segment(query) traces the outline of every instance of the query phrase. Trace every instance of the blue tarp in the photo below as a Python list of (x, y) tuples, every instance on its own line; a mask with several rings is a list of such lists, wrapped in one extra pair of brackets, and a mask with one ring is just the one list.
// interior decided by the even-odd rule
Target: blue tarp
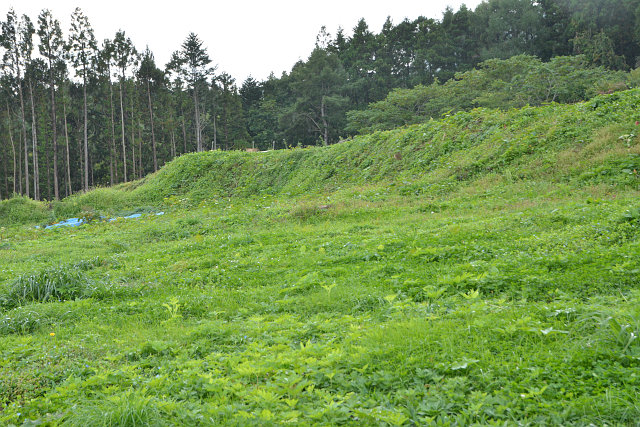
[[(69, 218), (69, 219), (61, 221), (57, 223), (47, 226), (46, 229), (49, 229), (63, 226), (68, 227), (73, 227), (81, 225), (85, 222), (79, 218)], [(124, 217), (110, 218), (109, 219), (103, 218), (101, 219), (111, 222), (117, 220), (118, 218), (129, 219), (133, 219), (138, 218), (143, 215), (139, 213), (135, 213), (137, 214), (132, 214)], [(163, 215), (165, 212), (160, 212), (155, 214), (156, 216)]]

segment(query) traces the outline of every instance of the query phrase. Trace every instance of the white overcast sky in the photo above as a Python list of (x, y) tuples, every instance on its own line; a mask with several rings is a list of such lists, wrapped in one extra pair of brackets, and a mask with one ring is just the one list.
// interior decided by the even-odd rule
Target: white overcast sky
[(180, 1), (99, 0), (0, 0), (0, 19), (4, 20), (11, 6), (19, 15), (26, 14), (37, 24), (37, 16), (43, 8), (49, 8), (61, 24), (66, 38), (69, 28), (70, 16), (76, 6), (80, 6), (89, 19), (99, 43), (106, 38), (112, 38), (118, 29), (124, 30), (140, 51), (148, 45), (154, 54), (159, 67), (163, 68), (173, 51), (177, 50), (189, 32), (195, 32), (203, 41), (218, 72), (225, 71), (233, 76), (239, 85), (250, 75), (259, 80), (265, 80), (272, 71), (279, 77), (283, 71), (289, 71), (296, 61), (307, 58), (314, 46), (316, 36), (323, 24), (333, 36), (339, 27), (344, 28), (346, 36), (350, 34), (360, 18), (365, 18), (372, 32), (379, 33), (388, 15), (396, 25), (405, 18), (413, 19), (423, 16), (440, 19), (447, 5), (456, 10), (464, 3), (473, 10), (482, 0), (326, 0), (315, 2), (296, 0), (247, 1), (243, 0), (207, 1), (184, 0)]

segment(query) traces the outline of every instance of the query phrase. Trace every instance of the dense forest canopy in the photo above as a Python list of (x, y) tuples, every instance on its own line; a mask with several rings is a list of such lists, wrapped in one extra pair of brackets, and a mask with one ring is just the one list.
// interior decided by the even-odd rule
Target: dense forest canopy
[(354, 134), (413, 123), (456, 110), (485, 106), (499, 108), (550, 102), (575, 102), (596, 93), (634, 86), (638, 80), (637, 68), (640, 63), (640, 0), (486, 0), (473, 11), (464, 6), (457, 10), (447, 9), (439, 20), (424, 17), (393, 23), (388, 19), (378, 33), (361, 18), (350, 32), (340, 30), (333, 36), (321, 28), (314, 49), (306, 60), (297, 62), (289, 72), (260, 81), (250, 77), (241, 83), (215, 66), (215, 52), (208, 52), (207, 42), (191, 32), (177, 47), (169, 64), (157, 64), (150, 49), (141, 49), (121, 30), (108, 40), (96, 41), (89, 19), (77, 8), (66, 33), (50, 10), (43, 10), (35, 20), (10, 9), (2, 21), (0, 37), (0, 199), (19, 193), (37, 199), (56, 199), (93, 186), (115, 184), (141, 178), (175, 157), (188, 152), (213, 149), (278, 148), (302, 145), (330, 144)]

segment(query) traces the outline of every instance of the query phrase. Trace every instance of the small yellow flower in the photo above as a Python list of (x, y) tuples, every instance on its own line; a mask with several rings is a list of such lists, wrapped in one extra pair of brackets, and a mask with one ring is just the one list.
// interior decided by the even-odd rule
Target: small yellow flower
[(55, 336), (55, 334), (56, 333), (52, 332), (50, 334), (51, 337)]

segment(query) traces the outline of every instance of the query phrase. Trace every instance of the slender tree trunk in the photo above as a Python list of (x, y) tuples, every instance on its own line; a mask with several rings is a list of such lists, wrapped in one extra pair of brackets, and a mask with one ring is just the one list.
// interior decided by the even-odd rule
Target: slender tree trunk
[(17, 143), (18, 149), (17, 151), (18, 155), (19, 175), (18, 186), (19, 193), (18, 194), (22, 195), (23, 193), (23, 188), (22, 184), (23, 180), (23, 163), (22, 159), (23, 151), (21, 148), (23, 146), (22, 139), (22, 134), (21, 131), (18, 135), (18, 139)]
[(138, 170), (140, 180), (143, 176), (143, 172), (144, 170), (143, 166), (142, 145), (142, 128), (140, 122), (138, 122), (138, 137), (139, 165)]
[(17, 167), (16, 149), (11, 130), (10, 130), (9, 134), (11, 146), (12, 146), (13, 169), (13, 190), (12, 194), (16, 194)]
[(216, 150), (217, 150), (217, 120), (215, 112), (214, 111), (213, 120), (213, 128), (214, 132), (213, 139), (213, 149)]
[(154, 169), (155, 173), (158, 169), (157, 153), (155, 137), (153, 112), (151, 96), (150, 91), (150, 84), (148, 79), (147, 81), (147, 87), (148, 99), (150, 119), (151, 132), (152, 142), (153, 161)]
[(196, 118), (195, 116), (196, 122), (196, 149), (198, 152), (202, 151), (202, 142), (201, 137), (202, 137), (200, 129), (200, 108), (198, 100), (198, 92), (194, 86), (193, 91), (193, 101), (196, 107), (195, 112)]
[(200, 118), (199, 105), (196, 87), (194, 82), (194, 96), (195, 114), (195, 118), (196, 140), (196, 147), (198, 152), (202, 152), (201, 131)]
[(130, 120), (131, 134), (132, 158), (132, 180), (136, 180), (136, 167), (135, 146), (135, 133), (134, 120), (135, 116), (134, 107), (134, 100), (133, 102), (134, 94), (134, 90), (132, 90), (131, 99), (131, 116)]
[(16, 192), (17, 168), (16, 149), (15, 144), (13, 138), (13, 133), (11, 123), (11, 117), (10, 113), (9, 104), (7, 100), (7, 122), (9, 137), (12, 149), (13, 165), (13, 194), (17, 193)]
[[(114, 161), (113, 138), (113, 131), (110, 135), (109, 154), (109, 185), (113, 186), (115, 184), (114, 181)], [(110, 74), (108, 74), (109, 78), (107, 82), (110, 88)], [(112, 107), (109, 112), (112, 113)], [(113, 118), (112, 121), (113, 123)], [(113, 125), (112, 128), (113, 130)]]
[(323, 125), (323, 138), (324, 146), (328, 146), (328, 125), (327, 121), (326, 110), (325, 98), (323, 95), (321, 103), (321, 117)]
[(51, 106), (52, 128), (53, 152), (54, 196), (55, 200), (59, 200), (58, 166), (58, 155), (57, 132), (56, 114), (55, 93), (55, 84), (53, 72), (53, 65), (51, 59), (49, 61), (50, 78), (51, 96)]
[(84, 192), (88, 191), (89, 187), (89, 165), (88, 142), (88, 121), (87, 104), (86, 81), (86, 67), (85, 65), (83, 76), (83, 87), (84, 109), (84, 131), (83, 135), (84, 139)]
[[(3, 154), (1, 157), (2, 164), (4, 173), (3, 175), (4, 179), (4, 184), (5, 194), (7, 199), (10, 197), (9, 194), (8, 178), (9, 179), (8, 173), (7, 162), (7, 158), (8, 157)], [(2, 198), (1, 194), (0, 196), (0, 200)]]
[[(48, 151), (45, 146), (44, 152), (45, 156), (47, 173), (47, 195), (46, 200), (52, 200), (51, 197), (51, 192), (52, 188), (51, 181), (51, 160)], [(44, 141), (43, 139), (43, 143), (44, 145)]]
[[(79, 179), (79, 186), (78, 188), (81, 192), (84, 188), (84, 157), (83, 144), (83, 140), (82, 136), (78, 134), (77, 143), (78, 163), (79, 169), (78, 167)], [(81, 130), (78, 131), (81, 135)]]
[[(111, 150), (113, 158), (113, 169), (114, 175), (111, 176), (111, 181), (112, 185), (118, 182), (118, 157), (116, 144), (115, 139), (115, 120), (114, 116), (113, 93), (113, 89), (110, 77), (108, 82), (109, 86), (110, 107), (111, 123)], [(110, 68), (108, 68), (109, 77), (110, 75)]]
[(34, 186), (34, 199), (39, 201), (40, 197), (39, 168), (38, 159), (38, 153), (37, 128), (36, 121), (35, 108), (33, 94), (33, 89), (31, 79), (28, 79), (28, 83), (30, 95), (30, 99), (32, 116), (32, 139), (33, 161), (33, 166), (34, 174), (33, 172)]
[(176, 152), (175, 135), (175, 131), (172, 127), (171, 134), (171, 144), (172, 150), (171, 157), (172, 159), (176, 157)]
[(120, 103), (121, 121), (122, 139), (123, 161), (123, 176), (124, 182), (128, 182), (127, 173), (127, 163), (126, 159), (127, 155), (126, 151), (125, 134), (124, 114), (123, 99), (123, 93), (124, 91), (123, 86), (123, 82), (124, 78), (120, 78)]
[(224, 138), (225, 150), (228, 151), (229, 149), (229, 141), (228, 120), (228, 106), (226, 106), (223, 113), (223, 130)]
[(70, 169), (70, 159), (69, 142), (67, 121), (66, 102), (63, 97), (63, 103), (64, 125), (65, 134), (66, 152), (66, 197), (72, 194), (71, 180)]
[[(26, 121), (24, 105), (24, 99), (22, 89), (22, 83), (20, 77), (20, 71), (18, 71), (18, 89), (20, 102), (21, 112), (22, 136), (24, 144), (24, 174), (25, 192), (24, 194), (28, 197), (30, 196), (29, 185), (29, 160), (28, 145), (26, 127)], [(20, 191), (22, 194), (22, 178), (21, 176), (20, 185)]]
[(182, 122), (183, 138), (184, 149), (183, 154), (186, 154), (187, 152), (187, 144), (186, 127), (186, 123), (183, 114), (182, 118)]

